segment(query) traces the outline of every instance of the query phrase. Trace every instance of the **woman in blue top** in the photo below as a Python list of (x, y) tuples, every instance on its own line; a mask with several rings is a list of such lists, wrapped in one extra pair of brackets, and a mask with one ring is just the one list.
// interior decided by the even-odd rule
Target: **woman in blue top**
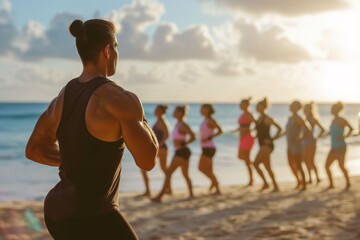
[[(343, 105), (340, 101), (332, 106), (331, 112), (334, 117), (330, 127), (331, 145), (331, 149), (328, 155), (325, 166), (326, 170), (329, 180), (329, 189), (334, 188), (332, 176), (330, 169), (330, 167), (335, 160), (337, 160), (340, 168), (344, 175), (346, 182), (346, 189), (350, 188), (350, 182), (347, 169), (345, 167), (345, 158), (347, 146), (345, 139), (350, 136), (353, 130), (352, 126), (348, 122), (348, 121), (343, 118), (339, 116), (339, 114), (343, 108)], [(346, 126), (349, 130), (345, 136), (344, 133)]]
[[(160, 161), (160, 166), (162, 171), (166, 176), (167, 165), (168, 147), (166, 143), (169, 137), (168, 124), (165, 118), (165, 114), (168, 107), (167, 105), (158, 105), (155, 109), (154, 114), (156, 116), (157, 120), (152, 129), (158, 141), (159, 145), (159, 151), (157, 157), (158, 157)], [(144, 194), (141, 195), (143, 196), (150, 196), (149, 177), (148, 179), (147, 171), (143, 170), (141, 170), (142, 175), (145, 183), (146, 190)], [(165, 192), (171, 194), (172, 192), (170, 184), (168, 188)]]

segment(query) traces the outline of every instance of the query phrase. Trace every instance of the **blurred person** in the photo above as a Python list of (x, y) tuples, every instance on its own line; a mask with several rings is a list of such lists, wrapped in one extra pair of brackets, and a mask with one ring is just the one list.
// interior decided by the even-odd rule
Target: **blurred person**
[(213, 139), (218, 136), (222, 134), (222, 129), (213, 117), (215, 110), (211, 104), (203, 104), (201, 107), (201, 114), (204, 118), (204, 120), (200, 127), (200, 138), (202, 151), (199, 162), (199, 170), (207, 177), (211, 180), (210, 192), (214, 187), (217, 194), (221, 194), (219, 184), (216, 177), (213, 172), (213, 158), (216, 152), (216, 148)]
[(251, 125), (256, 122), (252, 114), (249, 110), (249, 107), (251, 98), (247, 98), (249, 99), (243, 99), (240, 103), (240, 108), (242, 111), (242, 113), (238, 121), (239, 127), (233, 132), (239, 132), (239, 140), (238, 153), (238, 157), (240, 160), (244, 160), (249, 176), (249, 181), (247, 185), (248, 186), (252, 186), (253, 184), (253, 174), (250, 157), (251, 150), (254, 144), (255, 140), (251, 133)]
[(189, 144), (196, 140), (195, 135), (189, 126), (185, 121), (185, 117), (187, 112), (186, 106), (182, 105), (176, 107), (173, 113), (173, 117), (177, 120), (175, 127), (172, 133), (173, 142), (175, 150), (175, 153), (169, 167), (166, 172), (165, 180), (162, 188), (158, 195), (154, 198), (152, 198), (152, 202), (161, 202), (163, 196), (166, 192), (169, 187), (171, 180), (172, 175), (178, 167), (180, 167), (188, 188), (190, 198), (194, 197), (193, 192), (192, 182), (189, 176), (189, 164), (191, 152), (187, 144)]
[[(321, 182), (320, 181), (316, 164), (315, 163), (315, 156), (317, 144), (317, 139), (321, 138), (325, 131), (323, 127), (320, 123), (314, 109), (314, 105), (312, 102), (304, 105), (303, 111), (305, 115), (308, 125), (311, 129), (305, 129), (304, 137), (302, 143), (303, 148), (302, 152), (303, 160), (305, 163), (308, 171), (309, 179), (308, 183), (312, 183), (311, 171), (314, 171), (317, 183)], [(314, 130), (318, 127), (320, 131), (316, 138), (314, 135)]]
[[(345, 166), (345, 161), (347, 145), (344, 139), (351, 136), (353, 128), (346, 119), (340, 116), (340, 112), (344, 109), (343, 103), (339, 102), (332, 105), (331, 109), (331, 113), (334, 117), (330, 127), (331, 147), (330, 151), (329, 151), (325, 165), (326, 172), (329, 180), (329, 184), (328, 189), (334, 188), (333, 180), (332, 175), (330, 168), (332, 164), (335, 160), (339, 160), (338, 161), (339, 166), (344, 176), (346, 181), (346, 185), (345, 189), (347, 189), (351, 186), (347, 170)], [(344, 134), (346, 127), (348, 130), (347, 134)]]
[[(273, 183), (273, 191), (278, 193), (279, 188), (274, 174), (271, 167), (270, 158), (271, 154), (274, 149), (274, 140), (281, 136), (280, 135), (282, 130), (278, 123), (274, 121), (271, 117), (266, 114), (266, 110), (268, 109), (268, 102), (266, 98), (257, 103), (256, 109), (259, 114), (259, 117), (256, 121), (257, 138), (259, 145), (259, 150), (256, 157), (254, 162), (254, 166), (256, 170), (262, 179), (263, 181), (263, 186), (260, 191), (262, 191), (270, 187), (260, 167), (260, 164), (263, 164), (269, 175)], [(274, 137), (271, 136), (270, 131), (273, 125), (277, 130), (277, 131)]]
[[(156, 137), (159, 144), (159, 149), (158, 156), (157, 156), (159, 160), (161, 169), (165, 176), (166, 172), (167, 166), (167, 164), (168, 149), (167, 142), (169, 135), (168, 124), (165, 117), (166, 111), (168, 107), (169, 106), (165, 105), (159, 104), (161, 105), (157, 105), (155, 109), (154, 114), (156, 116), (157, 120), (152, 129)], [(141, 195), (144, 196), (150, 196), (151, 194), (149, 184), (149, 180), (147, 172), (148, 171), (142, 170), (141, 171), (144, 181), (146, 189), (145, 193)], [(171, 184), (169, 184), (169, 188), (167, 189), (167, 193), (171, 194), (172, 192), (171, 188)]]
[(300, 188), (300, 190), (306, 190), (306, 183), (304, 171), (302, 167), (302, 142), (304, 135), (305, 131), (310, 131), (305, 121), (300, 117), (298, 113), (302, 106), (299, 101), (295, 101), (290, 104), (290, 110), (292, 114), (289, 118), (286, 127), (287, 149), (288, 162), (293, 173), (297, 181), (297, 185), (296, 188)]

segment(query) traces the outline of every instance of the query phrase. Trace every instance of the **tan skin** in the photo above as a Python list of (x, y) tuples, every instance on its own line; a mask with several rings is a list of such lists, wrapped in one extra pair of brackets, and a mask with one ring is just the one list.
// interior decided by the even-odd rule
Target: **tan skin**
[[(347, 189), (351, 187), (348, 171), (345, 166), (346, 148), (347, 147), (344, 148), (335, 150), (331, 149), (327, 157), (327, 159), (325, 165), (326, 172), (329, 180), (329, 185), (328, 189), (330, 189), (334, 188), (333, 180), (332, 175), (330, 168), (334, 161), (337, 160), (340, 168), (344, 176), (346, 181), (346, 185), (345, 189)], [(343, 128), (347, 128), (348, 130), (347, 134), (345, 134), (342, 138), (344, 139), (351, 136), (353, 130), (352, 126), (348, 123), (348, 121), (343, 118), (339, 115), (341, 109), (340, 109), (334, 105), (331, 110), (332, 115), (333, 114), (334, 118), (332, 123), (334, 123)]]
[[(159, 142), (159, 146), (161, 146), (167, 142), (169, 135), (168, 126), (165, 120), (165, 114), (161, 108), (157, 107), (155, 110), (154, 115), (156, 116), (157, 120), (155, 127), (160, 131), (164, 133), (163, 139)], [(162, 172), (163, 170), (164, 175), (166, 175), (167, 165), (167, 160), (168, 150), (167, 148), (163, 148), (159, 148), (158, 156), (157, 156), (160, 161), (160, 165)], [(149, 179), (146, 171), (142, 170), (141, 171), (145, 184), (146, 190), (144, 194), (141, 195), (144, 196), (151, 196), (149, 184)], [(169, 188), (166, 193), (167, 193), (171, 194), (172, 192), (170, 184), (169, 183)]]
[[(257, 155), (254, 162), (254, 166), (256, 170), (262, 179), (263, 181), (263, 186), (260, 190), (260, 191), (264, 191), (264, 190), (269, 188), (269, 185), (260, 167), (260, 164), (263, 164), (271, 179), (273, 183), (274, 189), (273, 187), (273, 192), (278, 192), (279, 190), (278, 185), (276, 181), (275, 176), (273, 172), (271, 167), (270, 160), (271, 153), (272, 151), (270, 147), (266, 145), (262, 145), (264, 146), (261, 146)], [(258, 104), (257, 107), (257, 111), (260, 115), (259, 118), (265, 119), (264, 123), (269, 126), (273, 126), (278, 130), (273, 138), (273, 140), (274, 140), (280, 137), (282, 129), (281, 128), (278, 123), (273, 120), (273, 119), (266, 115), (266, 109), (262, 104)], [(269, 138), (268, 143), (271, 143)]]
[[(123, 138), (126, 145), (134, 158), (136, 165), (143, 169), (148, 171), (152, 169), (156, 162), (156, 156), (158, 152), (158, 143), (150, 127), (144, 119), (144, 113), (142, 105), (140, 101), (136, 95), (112, 83), (108, 83), (103, 85), (96, 90), (90, 98), (87, 107), (85, 115), (86, 126), (89, 132), (96, 138), (106, 142), (113, 142)], [(50, 104), (46, 110), (40, 117), (31, 135), (26, 147), (26, 157), (31, 160), (39, 163), (51, 166), (59, 166), (61, 162), (59, 147), (57, 143), (56, 133), (61, 117), (64, 98), (64, 88), (55, 99)], [(117, 59), (118, 55), (117, 48), (117, 41), (112, 46), (108, 45), (104, 46), (99, 54), (97, 64), (88, 63), (83, 66), (83, 71), (79, 77), (79, 81), (84, 83), (90, 81), (94, 78), (100, 76), (106, 77), (111, 76), (115, 73)]]
[[(218, 182), (216, 177), (213, 172), (213, 160), (212, 158), (205, 155), (201, 154), (198, 167), (200, 172), (201, 172), (207, 177), (211, 180), (210, 192), (214, 187), (216, 191), (216, 194), (221, 194)], [(202, 142), (206, 142), (222, 134), (223, 132), (221, 128), (218, 124), (212, 117), (210, 111), (210, 109), (203, 106), (201, 109), (201, 113), (204, 118), (204, 119), (208, 119), (208, 127), (215, 130), (215, 134), (205, 139), (201, 139)]]
[[(307, 168), (309, 177), (309, 182), (307, 183), (312, 183), (311, 171), (314, 171), (316, 178), (317, 183), (319, 183), (320, 179), (318, 174), (317, 167), (315, 163), (316, 143), (315, 141), (315, 144), (307, 144), (303, 146), (303, 151), (302, 156)], [(316, 140), (322, 137), (325, 131), (323, 127), (316, 118), (313, 117), (311, 111), (309, 110), (304, 109), (304, 113), (311, 129), (310, 130), (310, 131), (314, 131), (312, 130), (317, 127), (321, 130), (320, 131), (319, 135), (315, 138)]]
[[(166, 171), (166, 175), (163, 187), (159, 194), (151, 200), (154, 202), (161, 202), (163, 195), (166, 194), (167, 190), (170, 186), (171, 178), (172, 175), (180, 166), (182, 174), (185, 179), (189, 192), (189, 198), (193, 197), (192, 183), (188, 173), (189, 171), (189, 162), (190, 161), (178, 156), (174, 156), (169, 167)], [(182, 134), (189, 136), (189, 137), (185, 142), (181, 140), (174, 140), (173, 143), (176, 150), (182, 147), (195, 141), (195, 135), (188, 125), (184, 121), (185, 114), (183, 112), (176, 108), (172, 116), (177, 120), (177, 124), (181, 124), (179, 131)]]
[[(305, 175), (301, 163), (302, 165), (302, 154), (293, 154), (289, 151), (287, 152), (289, 165), (297, 181), (297, 185), (296, 188), (300, 188), (300, 190), (306, 190), (306, 186)], [(296, 123), (296, 127), (305, 131), (306, 128), (309, 132), (309, 128), (303, 119), (298, 115), (298, 111), (299, 111), (301, 107), (294, 103), (290, 105), (290, 111), (292, 112), (292, 116), (289, 119), (289, 121), (294, 118), (295, 118)], [(300, 145), (303, 139), (300, 135), (298, 141)], [(299, 174), (300, 173), (301, 178), (300, 180)]]
[[(251, 165), (250, 154), (251, 150), (249, 150), (239, 149), (238, 154), (238, 158), (245, 161), (246, 166), (248, 171), (249, 177), (249, 181), (248, 186), (254, 185), (253, 184), (253, 174)], [(245, 102), (241, 102), (240, 107), (241, 110), (245, 113), (247, 113), (248, 122), (251, 124), (255, 122), (255, 120), (251, 113), (248, 110), (249, 104)], [(245, 136), (251, 133), (250, 127), (244, 126), (240, 126), (239, 128), (234, 131), (235, 132), (239, 131), (240, 136), (240, 140), (243, 136)]]

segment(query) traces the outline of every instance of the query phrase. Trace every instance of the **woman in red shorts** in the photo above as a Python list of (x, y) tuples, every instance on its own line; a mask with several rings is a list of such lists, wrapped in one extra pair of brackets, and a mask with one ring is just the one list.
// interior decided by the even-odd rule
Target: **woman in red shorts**
[(243, 112), (238, 121), (239, 125), (239, 128), (234, 131), (239, 131), (240, 137), (238, 154), (238, 158), (245, 161), (246, 166), (249, 174), (249, 181), (248, 186), (254, 185), (253, 184), (253, 175), (250, 158), (250, 153), (252, 148), (254, 144), (254, 138), (251, 134), (251, 125), (256, 122), (255, 121), (254, 117), (248, 109), (250, 104), (250, 98), (246, 99), (243, 99), (240, 104), (240, 108)]

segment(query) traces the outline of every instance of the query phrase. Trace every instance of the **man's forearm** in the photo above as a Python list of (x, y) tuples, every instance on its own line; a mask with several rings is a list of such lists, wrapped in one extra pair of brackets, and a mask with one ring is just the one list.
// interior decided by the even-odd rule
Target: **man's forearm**
[(26, 154), (27, 158), (38, 163), (50, 166), (59, 166), (61, 162), (60, 154), (58, 146), (55, 142), (54, 144), (48, 145), (44, 145), (27, 149)]

